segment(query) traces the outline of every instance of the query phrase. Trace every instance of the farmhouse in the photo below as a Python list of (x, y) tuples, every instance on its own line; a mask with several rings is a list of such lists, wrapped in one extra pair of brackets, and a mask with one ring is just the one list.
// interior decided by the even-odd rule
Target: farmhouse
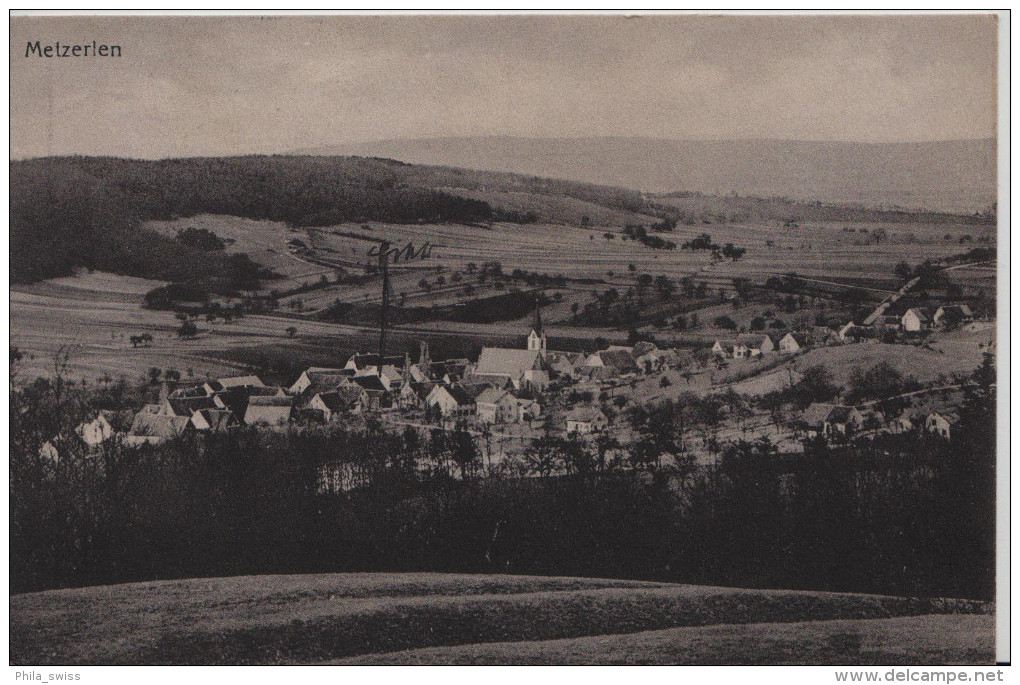
[(852, 321), (850, 321), (837, 331), (838, 340), (845, 342), (852, 342), (867, 337), (867, 327), (859, 326)]
[(602, 431), (607, 427), (608, 421), (605, 415), (598, 407), (588, 406), (575, 408), (566, 415), (566, 429), (567, 433), (576, 433), (582, 435)]
[(398, 405), (404, 409), (410, 409), (425, 407), (425, 400), (437, 384), (430, 382), (412, 382), (406, 384), (402, 387), (398, 396)]
[(959, 420), (959, 415), (952, 412), (930, 412), (925, 419), (925, 429), (930, 433), (948, 439), (951, 437), (951, 433), (953, 426), (957, 424)]
[(162, 413), (181, 417), (190, 418), (194, 412), (204, 409), (215, 409), (219, 408), (213, 397), (200, 396), (200, 397), (175, 398), (171, 397), (164, 401), (162, 408)]
[(281, 426), (289, 422), (293, 405), (293, 399), (288, 397), (266, 396), (253, 396), (248, 399), (247, 407), (244, 416), (244, 422), (248, 425), (258, 425)]

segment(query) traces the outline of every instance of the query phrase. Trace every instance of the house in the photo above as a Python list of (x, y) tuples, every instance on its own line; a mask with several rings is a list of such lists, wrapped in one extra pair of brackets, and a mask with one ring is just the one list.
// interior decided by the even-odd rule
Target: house
[(950, 438), (952, 429), (959, 421), (959, 415), (955, 413), (946, 411), (942, 412), (933, 411), (926, 416), (924, 424), (927, 432), (948, 439)]
[(566, 415), (566, 427), (567, 433), (576, 433), (582, 435), (589, 434), (602, 431), (607, 427), (608, 421), (604, 413), (598, 407), (590, 406), (576, 407)]
[(888, 423), (888, 427), (891, 433), (903, 433), (911, 431), (914, 427), (914, 423), (911, 417), (905, 412)]
[[(378, 375), (379, 363), (379, 355), (371, 353), (357, 353), (351, 356), (343, 368), (347, 370), (353, 370), (356, 376), (369, 375)], [(383, 358), (383, 366), (391, 366), (397, 368), (403, 368), (405, 361), (405, 356), (387, 356)]]
[(289, 397), (269, 396), (257, 395), (249, 397), (244, 416), (244, 422), (248, 425), (258, 425), (281, 426), (289, 422), (293, 405), (293, 399)]
[(125, 445), (134, 446), (144, 444), (158, 444), (182, 435), (189, 430), (192, 424), (190, 417), (183, 417), (165, 414), (157, 414), (146, 412), (139, 412), (135, 417), (128, 434), (124, 439)]
[(754, 357), (769, 353), (775, 350), (775, 344), (769, 335), (758, 333), (748, 333), (739, 335), (736, 340), (737, 345), (747, 350), (747, 356)]
[(443, 417), (459, 417), (475, 415), (476, 409), (476, 403), (473, 397), (457, 384), (448, 386), (437, 385), (430, 393), (426, 399), (427, 406), (438, 410)]
[(826, 326), (813, 326), (809, 332), (809, 337), (812, 345), (817, 346), (826, 346), (839, 344), (843, 341), (836, 332)]
[(418, 408), (425, 406), (425, 400), (437, 384), (430, 382), (417, 382), (413, 381), (404, 385), (401, 389), (397, 400), (400, 407), (405, 409)]
[(795, 353), (807, 347), (808, 343), (807, 337), (801, 333), (787, 333), (779, 342), (779, 352), (786, 354)]
[(353, 374), (350, 370), (321, 367), (311, 367), (302, 373), (288, 391), (294, 395), (299, 395), (310, 389), (309, 397), (319, 392), (327, 392), (348, 381)]
[(549, 377), (543, 358), (543, 349), (530, 349), (526, 350), (506, 348), (483, 347), (477, 363), (470, 374), (479, 380), (485, 380), (489, 377), (499, 380), (508, 378), (516, 388), (528, 385), (542, 389), (548, 385)]
[(542, 408), (538, 401), (532, 398), (524, 397), (516, 397), (517, 409), (517, 413), (521, 420), (533, 420), (541, 417), (542, 413)]
[(731, 339), (717, 339), (714, 343), (711, 349), (712, 354), (717, 357), (724, 359), (733, 358), (736, 351), (736, 341)]
[(203, 395), (195, 397), (170, 397), (165, 400), (163, 404), (161, 413), (187, 418), (190, 418), (194, 412), (204, 409), (216, 409), (220, 408), (213, 397)]
[(929, 310), (924, 308), (909, 308), (903, 315), (900, 322), (903, 330), (910, 332), (916, 332), (921, 330), (930, 328), (932, 323), (931, 315)]
[(479, 421), (483, 423), (517, 423), (520, 415), (516, 398), (505, 390), (489, 387), (475, 398), (477, 415)]
[(75, 429), (76, 435), (88, 446), (93, 447), (101, 444), (112, 438), (116, 432), (114, 426), (107, 417), (106, 412), (100, 411), (92, 421), (84, 422), (78, 425)]
[(973, 319), (973, 313), (971, 309), (967, 304), (961, 305), (940, 306), (934, 313), (932, 319), (933, 325), (937, 327), (956, 326), (969, 321)]
[(820, 403), (812, 403), (803, 413), (800, 418), (796, 423), (797, 427), (804, 432), (809, 438), (813, 438), (824, 433), (825, 422), (829, 414), (835, 405)]
[(602, 368), (609, 369), (618, 375), (638, 374), (639, 368), (631, 353), (623, 349), (619, 349), (611, 350), (607, 349), (595, 353), (589, 356), (585, 361), (585, 365), (589, 367)]
[(363, 390), (361, 410), (370, 411), (381, 411), (385, 409), (391, 409), (393, 406), (392, 396), (385, 384), (377, 375), (360, 375), (353, 378), (354, 384)]
[(196, 431), (203, 432), (224, 432), (241, 427), (241, 423), (231, 411), (223, 409), (202, 409), (197, 411), (191, 416), (190, 421), (192, 426)]
[(255, 375), (247, 375), (245, 376), (228, 377), (217, 379), (222, 389), (229, 389), (237, 387), (244, 387), (248, 386), (257, 387), (263, 387), (265, 385), (259, 377)]
[(849, 437), (864, 425), (864, 417), (856, 408), (849, 406), (837, 405), (832, 407), (824, 422), (823, 429), (824, 434), (829, 437)]
[(316, 393), (308, 403), (306, 407), (319, 411), (325, 422), (331, 422), (336, 415), (348, 412), (354, 412), (359, 410), (363, 402), (367, 400), (366, 391), (359, 386), (344, 386), (331, 391)]
[(546, 364), (553, 375), (574, 378), (577, 376), (579, 367), (583, 366), (585, 358), (584, 353), (564, 352), (552, 351), (554, 352), (546, 352), (545, 357)]

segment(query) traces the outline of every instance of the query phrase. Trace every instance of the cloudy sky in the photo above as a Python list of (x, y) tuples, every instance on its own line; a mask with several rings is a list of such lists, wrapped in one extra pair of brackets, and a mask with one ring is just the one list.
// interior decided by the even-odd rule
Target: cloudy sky
[[(539, 137), (626, 136), (709, 139), (762, 138), (817, 140), (894, 141), (990, 137), (995, 135), (996, 19), (973, 16), (795, 17), (731, 16), (573, 17), (14, 17), (11, 21), (11, 153), (14, 158), (71, 153), (148, 157), (258, 153), (382, 139), (482, 135)], [(26, 42), (46, 44), (104, 43), (122, 46), (122, 58), (25, 58)]]

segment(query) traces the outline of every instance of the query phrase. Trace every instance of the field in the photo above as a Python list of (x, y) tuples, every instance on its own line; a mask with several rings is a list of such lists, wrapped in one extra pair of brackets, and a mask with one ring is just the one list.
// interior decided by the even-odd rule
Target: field
[(321, 663), (355, 656), (366, 662), (426, 663), (992, 663), (994, 618), (981, 603), (956, 600), (924, 600), (870, 595), (741, 589), (616, 580), (490, 575), (420, 574), (336, 574), (297, 576), (258, 576), (147, 582), (16, 595), (11, 598), (11, 664), (230, 664)]
[[(10, 343), (25, 354), (17, 373), (22, 381), (53, 374), (56, 353), (68, 352), (68, 375), (76, 380), (126, 377), (137, 380), (151, 367), (178, 369), (186, 377), (204, 378), (261, 370), (265, 363), (287, 369), (318, 365), (342, 365), (353, 352), (378, 349), (378, 329), (374, 325), (356, 326), (277, 316), (251, 315), (230, 322), (198, 320), (199, 335), (191, 339), (180, 339), (176, 332), (180, 325), (171, 312), (144, 309), (140, 292), (162, 283), (105, 274), (84, 274), (79, 276), (11, 287)], [(420, 338), (428, 340), (436, 358), (475, 355), (482, 345), (520, 345), (526, 332), (524, 321), (496, 325), (433, 323), (393, 331), (387, 348), (397, 355), (410, 350), (416, 355)], [(591, 340), (588, 330), (553, 327), (549, 330), (555, 341)], [(129, 336), (143, 333), (153, 334), (153, 344), (133, 348)], [(623, 340), (620, 333), (606, 330), (601, 333), (616, 341)], [(291, 376), (276, 378), (278, 382), (293, 382), (296, 372)], [(292, 339), (286, 331), (292, 325), (299, 330)]]

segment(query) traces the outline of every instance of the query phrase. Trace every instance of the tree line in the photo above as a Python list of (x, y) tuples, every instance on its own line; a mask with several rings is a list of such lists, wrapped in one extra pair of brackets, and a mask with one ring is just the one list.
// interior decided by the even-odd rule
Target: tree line
[(994, 591), (994, 368), (989, 360), (976, 375), (950, 440), (921, 436), (889, 436), (837, 447), (811, 442), (803, 455), (782, 455), (767, 441), (724, 444), (717, 463), (702, 465), (685, 456), (684, 434), (721, 406), (679, 402), (632, 412), (635, 442), (623, 448), (609, 436), (593, 440), (549, 435), (519, 457), (496, 463), (489, 460), (489, 435), (474, 435), (466, 429), (390, 432), (371, 420), (362, 425), (295, 428), (285, 432), (245, 429), (227, 434), (191, 435), (157, 446), (131, 448), (115, 441), (95, 452), (63, 440), (58, 460), (40, 453), (41, 442), (69, 430), (98, 407), (133, 400), (130, 388), (82, 389), (57, 378), (35, 382), (11, 394), (11, 591), (166, 578), (257, 573), (412, 570), (528, 573), (653, 579), (719, 585), (992, 598)]

